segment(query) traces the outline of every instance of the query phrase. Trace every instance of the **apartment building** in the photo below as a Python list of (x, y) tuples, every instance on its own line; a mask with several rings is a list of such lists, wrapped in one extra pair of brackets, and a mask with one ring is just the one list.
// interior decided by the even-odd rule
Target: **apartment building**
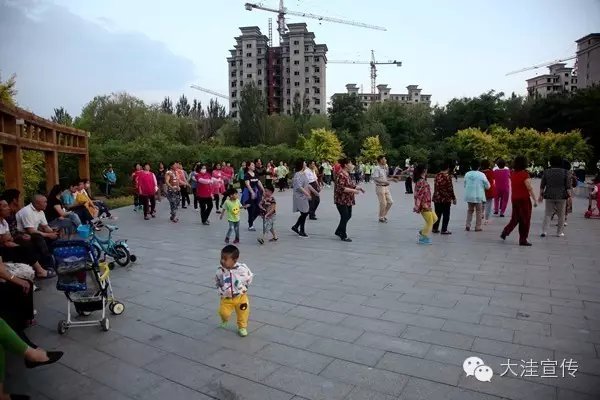
[(527, 89), (529, 96), (542, 97), (547, 97), (549, 94), (571, 92), (577, 90), (578, 86), (578, 75), (574, 74), (572, 67), (566, 67), (566, 63), (557, 63), (549, 66), (549, 72), (526, 80), (527, 84)]
[(292, 114), (295, 96), (297, 92), (301, 104), (315, 114), (326, 114), (326, 78), (327, 48), (326, 44), (316, 44), (314, 33), (309, 32), (305, 23), (287, 24), (289, 30), (282, 39), (281, 46), (269, 47), (268, 37), (262, 34), (258, 27), (240, 27), (242, 35), (235, 38), (236, 42), (227, 59), (229, 71), (230, 111), (234, 118), (238, 116), (240, 95), (244, 84), (253, 81), (266, 97), (269, 113)]
[(577, 58), (577, 70), (578, 88), (586, 88), (595, 85), (600, 85), (600, 33), (592, 33), (580, 39), (576, 40), (577, 46), (576, 56)]
[(346, 87), (347, 93), (336, 93), (331, 97), (347, 94), (356, 94), (362, 102), (364, 107), (366, 107), (375, 102), (394, 101), (406, 104), (418, 104), (418, 103), (430, 105), (431, 103), (431, 94), (421, 94), (422, 89), (418, 88), (418, 85), (409, 85), (406, 87), (407, 93), (398, 94), (393, 93), (387, 84), (383, 84), (377, 85), (377, 93), (359, 93), (359, 87), (355, 84), (347, 84)]

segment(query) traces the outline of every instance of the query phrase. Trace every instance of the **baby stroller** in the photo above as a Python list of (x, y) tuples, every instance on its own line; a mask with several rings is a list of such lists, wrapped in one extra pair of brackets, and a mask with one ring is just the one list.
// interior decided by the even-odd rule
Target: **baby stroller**
[[(110, 329), (109, 320), (106, 315), (106, 306), (115, 315), (123, 314), (125, 307), (121, 302), (115, 300), (109, 277), (110, 271), (107, 263), (99, 263), (89, 242), (85, 240), (58, 240), (53, 245), (53, 254), (57, 276), (57, 290), (64, 292), (67, 299), (67, 320), (61, 320), (58, 324), (58, 334), (64, 334), (72, 326), (93, 326), (99, 324), (104, 332)], [(76, 311), (81, 316), (88, 316), (95, 311), (102, 311), (101, 320), (71, 321), (71, 304), (72, 302)]]

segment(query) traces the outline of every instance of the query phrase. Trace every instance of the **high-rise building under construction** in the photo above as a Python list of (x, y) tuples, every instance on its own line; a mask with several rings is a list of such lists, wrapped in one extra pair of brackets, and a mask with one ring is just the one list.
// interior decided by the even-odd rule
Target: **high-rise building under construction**
[(241, 35), (235, 38), (236, 42), (234, 49), (230, 50), (231, 56), (227, 58), (229, 71), (229, 104), (232, 117), (238, 116), (242, 87), (252, 80), (266, 97), (268, 113), (291, 114), (295, 98), (301, 104), (303, 110), (307, 110), (314, 114), (326, 114), (326, 81), (327, 45), (315, 43), (315, 33), (309, 32), (305, 23), (287, 24), (288, 32), (283, 35), (280, 46), (271, 46), (269, 37), (262, 34), (259, 27), (240, 27)]

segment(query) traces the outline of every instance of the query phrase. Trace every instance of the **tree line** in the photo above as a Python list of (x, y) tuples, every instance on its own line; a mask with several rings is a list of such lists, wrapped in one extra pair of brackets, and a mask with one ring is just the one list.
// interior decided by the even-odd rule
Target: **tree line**
[[(600, 99), (600, 88), (595, 87), (568, 94), (554, 95), (541, 99), (532, 99), (490, 91), (479, 96), (452, 99), (447, 105), (430, 107), (424, 104), (376, 103), (365, 109), (359, 95), (344, 94), (333, 98), (327, 115), (312, 114), (299, 94), (294, 97), (291, 115), (268, 115), (266, 99), (256, 86), (248, 83), (241, 91), (237, 104), (238, 118), (230, 118), (222, 104), (212, 99), (205, 108), (197, 99), (189, 100), (184, 94), (175, 102), (168, 97), (158, 104), (149, 104), (126, 93), (97, 96), (84, 106), (79, 116), (74, 118), (60, 106), (56, 108), (51, 120), (90, 132), (90, 153), (92, 177), (100, 182), (102, 171), (109, 163), (115, 167), (122, 183), (135, 162), (148, 161), (154, 164), (178, 160), (189, 166), (198, 161), (212, 162), (225, 160), (237, 164), (244, 160), (258, 158), (291, 161), (297, 157), (334, 159), (341, 154), (354, 158), (371, 158), (379, 151), (385, 152), (391, 164), (402, 164), (408, 156), (416, 162), (428, 162), (433, 170), (449, 157), (467, 163), (473, 158), (510, 157), (523, 153), (539, 164), (552, 153), (588, 161), (593, 166), (600, 155), (600, 136), (596, 131), (600, 125), (600, 114), (597, 110)], [(61, 174), (67, 177), (70, 171), (77, 171), (73, 160), (63, 159), (60, 165)], [(14, 98), (15, 80), (0, 85), (2, 96)]]

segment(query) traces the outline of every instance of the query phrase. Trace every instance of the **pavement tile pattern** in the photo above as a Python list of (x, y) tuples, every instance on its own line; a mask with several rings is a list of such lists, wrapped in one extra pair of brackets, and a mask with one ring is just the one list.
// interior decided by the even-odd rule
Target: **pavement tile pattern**
[[(250, 289), (251, 316), (246, 339), (237, 337), (233, 318), (227, 329), (218, 329), (218, 299), (213, 282), (227, 226), (213, 214), (210, 226), (202, 226), (197, 212), (190, 208), (180, 211), (180, 224), (169, 223), (167, 202), (158, 204), (158, 217), (147, 222), (130, 208), (118, 210), (119, 237), (127, 238), (139, 260), (131, 267), (116, 269), (111, 276), (117, 297), (127, 305), (123, 315), (111, 317), (111, 330), (103, 333), (99, 327), (72, 328), (62, 337), (56, 333), (57, 322), (65, 316), (66, 300), (49, 281), (42, 284), (43, 290), (36, 294), (37, 325), (29, 331), (31, 338), (43, 348), (65, 350), (65, 356), (58, 365), (26, 371), (21, 361), (10, 357), (6, 382), (7, 392), (31, 394), (33, 399), (68, 400), (84, 399), (255, 400), (498, 400), (502, 399), (553, 400), (600, 399), (600, 262), (597, 249), (600, 242), (600, 221), (584, 220), (585, 200), (577, 199), (564, 238), (539, 238), (543, 206), (534, 211), (531, 233), (532, 248), (517, 247), (516, 232), (504, 242), (498, 237), (508, 218), (493, 217), (493, 223), (480, 232), (464, 232), (466, 208), (463, 202), (452, 208), (451, 223), (452, 236), (433, 236), (433, 246), (416, 245), (416, 232), (422, 225), (422, 218), (412, 212), (412, 196), (404, 194), (403, 185), (393, 185), (391, 189), (395, 201), (387, 224), (377, 223), (377, 202), (373, 185), (366, 185), (367, 193), (358, 197), (348, 231), (354, 242), (345, 244), (332, 235), (338, 221), (330, 187), (324, 189), (317, 221), (307, 221), (308, 239), (299, 238), (289, 230), (296, 218), (291, 212), (291, 193), (276, 193), (279, 206), (277, 224), (280, 241), (259, 246), (256, 232), (248, 232), (244, 219), (241, 226), (241, 259), (257, 275)], [(478, 356), (495, 372), (490, 382), (481, 382), (462, 371), (465, 358)], [(575, 376), (562, 377), (561, 362), (571, 359), (578, 364)], [(556, 378), (543, 376), (541, 362), (557, 362)], [(516, 376), (509, 372), (501, 377), (509, 358)], [(527, 369), (518, 366), (533, 361), (539, 370)], [(462, 180), (455, 185), (460, 198)]]

